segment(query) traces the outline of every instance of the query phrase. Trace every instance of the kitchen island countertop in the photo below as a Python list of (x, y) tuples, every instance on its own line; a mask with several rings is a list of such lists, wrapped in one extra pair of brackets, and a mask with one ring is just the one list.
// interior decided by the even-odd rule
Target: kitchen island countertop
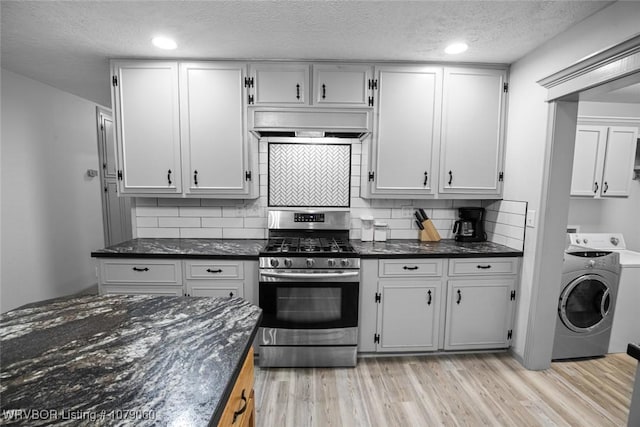
[[(205, 239), (149, 238), (137, 238), (92, 252), (90, 256), (98, 258), (116, 257), (123, 258), (186, 258), (215, 259), (219, 258), (257, 260), (260, 253), (265, 247), (267, 240), (246, 239)], [(444, 239), (438, 242), (422, 242), (418, 240), (404, 240), (396, 239), (383, 242), (364, 242), (353, 239), (349, 241), (362, 258), (460, 258), (483, 257), (523, 257), (523, 251), (490, 242), (457, 242), (452, 239)]]
[(105, 296), (88, 295), (45, 301), (22, 307), (0, 315), (1, 374), (0, 405), (3, 410), (3, 421), (37, 425), (52, 423), (113, 425), (118, 424), (151, 425), (205, 425), (210, 422), (215, 425), (220, 417), (255, 336), (261, 317), (261, 309), (240, 298), (219, 298), (132, 296), (111, 295)]

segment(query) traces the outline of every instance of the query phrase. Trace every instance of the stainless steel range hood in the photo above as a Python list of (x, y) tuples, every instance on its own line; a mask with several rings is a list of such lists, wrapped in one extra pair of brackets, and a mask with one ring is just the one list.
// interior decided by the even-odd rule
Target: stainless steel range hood
[(285, 108), (251, 107), (249, 111), (249, 129), (257, 138), (274, 137), (327, 138), (337, 138), (364, 139), (371, 133), (372, 125), (372, 109), (332, 109), (310, 108)]

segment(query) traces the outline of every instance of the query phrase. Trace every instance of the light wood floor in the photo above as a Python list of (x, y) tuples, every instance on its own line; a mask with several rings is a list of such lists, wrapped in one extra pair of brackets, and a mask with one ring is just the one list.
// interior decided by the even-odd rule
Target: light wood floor
[(553, 363), (551, 369), (544, 371), (527, 371), (507, 353), (487, 354), (373, 358), (360, 359), (355, 369), (256, 369), (256, 422), (261, 427), (290, 426), (448, 426), (626, 426), (629, 405), (637, 362), (625, 354), (611, 355), (596, 359)]

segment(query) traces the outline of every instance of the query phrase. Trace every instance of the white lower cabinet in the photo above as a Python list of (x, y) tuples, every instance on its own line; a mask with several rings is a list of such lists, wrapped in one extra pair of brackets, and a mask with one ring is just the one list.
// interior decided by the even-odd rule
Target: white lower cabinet
[(227, 260), (186, 260), (106, 258), (98, 258), (98, 277), (100, 294), (151, 294), (155, 295), (227, 297), (242, 297), (255, 304), (257, 303), (257, 288), (258, 266), (257, 261)]
[(511, 339), (511, 320), (513, 315), (511, 294), (515, 286), (515, 279), (471, 279), (467, 280), (449, 280), (447, 285), (448, 289), (445, 325), (445, 337), (444, 350), (452, 350), (484, 349), (507, 348)]
[(377, 350), (381, 352), (422, 351), (434, 351), (438, 349), (440, 306), (442, 284), (441, 280), (414, 280), (398, 279), (396, 280), (383, 280), (378, 282), (380, 301), (378, 309), (378, 336), (374, 337), (377, 345)]
[(393, 259), (385, 260), (365, 259), (361, 261), (360, 312), (358, 351), (363, 352), (423, 352), (443, 350), (471, 350), (508, 348), (511, 343), (519, 260), (515, 258), (463, 258), (459, 259)]

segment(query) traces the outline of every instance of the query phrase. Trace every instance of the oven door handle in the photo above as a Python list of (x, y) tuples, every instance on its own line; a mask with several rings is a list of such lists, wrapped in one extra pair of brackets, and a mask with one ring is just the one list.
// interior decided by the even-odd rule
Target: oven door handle
[(354, 277), (359, 275), (359, 271), (345, 271), (347, 272), (325, 273), (299, 273), (277, 272), (261, 272), (260, 274), (267, 277), (302, 279), (315, 278), (337, 278)]

